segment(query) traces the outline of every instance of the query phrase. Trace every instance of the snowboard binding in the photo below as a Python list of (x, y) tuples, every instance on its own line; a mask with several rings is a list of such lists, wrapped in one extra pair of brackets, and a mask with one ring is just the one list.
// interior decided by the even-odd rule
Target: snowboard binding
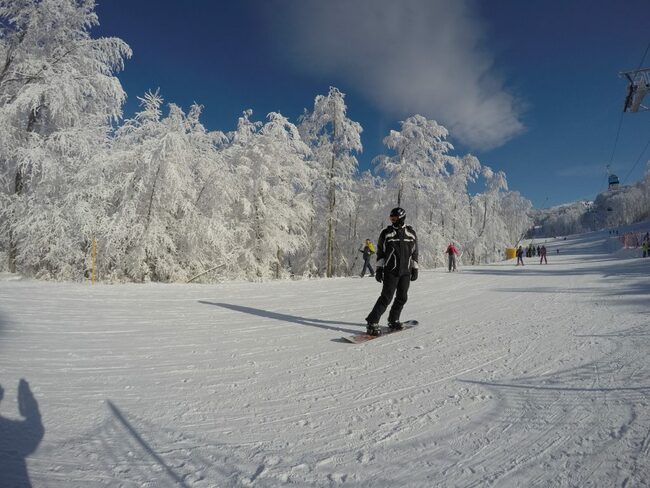
[(405, 329), (403, 323), (397, 320), (395, 321), (390, 321), (388, 322), (388, 326), (391, 331), (397, 331)]
[(368, 335), (373, 336), (379, 336), (383, 333), (379, 325), (375, 323), (368, 323), (367, 326), (366, 331)]

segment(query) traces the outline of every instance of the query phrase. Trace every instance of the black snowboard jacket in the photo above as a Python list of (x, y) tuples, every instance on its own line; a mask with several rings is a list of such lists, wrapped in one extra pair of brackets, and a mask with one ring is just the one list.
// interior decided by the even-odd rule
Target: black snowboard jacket
[(385, 272), (400, 276), (410, 273), (412, 268), (418, 268), (418, 250), (417, 237), (414, 230), (411, 226), (405, 225), (398, 227), (391, 225), (384, 229), (381, 233), (378, 240), (377, 251), (377, 267), (384, 267)]

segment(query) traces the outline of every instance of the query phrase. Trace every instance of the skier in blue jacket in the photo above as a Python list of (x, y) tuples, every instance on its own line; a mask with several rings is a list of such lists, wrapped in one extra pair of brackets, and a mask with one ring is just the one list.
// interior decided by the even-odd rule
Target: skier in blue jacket
[(384, 282), (381, 294), (367, 318), (367, 333), (374, 336), (381, 335), (381, 330), (378, 324), (381, 317), (397, 292), (396, 296), (389, 313), (388, 324), (390, 329), (401, 330), (403, 326), (399, 319), (402, 310), (408, 298), (408, 290), (411, 282), (418, 279), (418, 252), (417, 237), (413, 228), (405, 223), (406, 213), (404, 209), (397, 207), (390, 212), (391, 225), (382, 231), (379, 237), (377, 247), (377, 268), (374, 276), (378, 282)]

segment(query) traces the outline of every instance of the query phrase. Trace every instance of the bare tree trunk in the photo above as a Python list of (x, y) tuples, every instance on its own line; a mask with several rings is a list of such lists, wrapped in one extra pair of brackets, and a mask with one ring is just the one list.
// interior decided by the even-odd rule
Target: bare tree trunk
[[(16, 273), (16, 262), (18, 250), (17, 242), (14, 235), (13, 230), (10, 229), (9, 236), (9, 253), (8, 257), (9, 261), (9, 271), (12, 273)], [(16, 170), (15, 181), (15, 189), (14, 194), (18, 196), (22, 195), (23, 189), (23, 171), (22, 166)]]
[[(334, 220), (335, 198), (335, 190), (332, 173), (330, 173), (331, 182), (330, 183), (328, 218), (327, 256), (327, 269), (326, 273), (327, 277), (333, 277), (333, 259), (334, 237), (335, 233), (334, 228)], [(333, 172), (334, 157), (332, 157), (332, 170)]]
[(471, 230), (473, 226), (473, 205), (471, 200), (469, 206), (470, 220), (470, 224), (469, 226)]
[(354, 223), (353, 232), (353, 238), (358, 238), (358, 229), (357, 231), (358, 225), (358, 221), (359, 217), (360, 207), (361, 203), (359, 198), (358, 201), (355, 211)]
[(309, 253), (306, 265), (308, 270), (310, 274), (319, 275), (319, 267), (315, 264), (314, 260), (315, 246), (314, 244), (316, 240), (314, 230), (314, 215), (316, 214), (315, 191), (315, 186), (312, 182), (311, 195), (311, 208), (313, 211), (311, 218), (310, 216), (309, 239)]
[(256, 199), (253, 204), (255, 224), (255, 248), (256, 254), (255, 259), (257, 263), (257, 274), (258, 278), (263, 278), (263, 274), (261, 270), (262, 266), (262, 261), (261, 257), (262, 253), (262, 248), (264, 244), (264, 235), (263, 231), (261, 227), (261, 219), (258, 202), (259, 203), (263, 203), (263, 199), (261, 193), (258, 196), (260, 202)]
[(348, 240), (350, 240), (352, 236), (353, 222), (352, 213), (350, 210), (349, 214), (348, 233)]
[[(9, 271), (12, 273), (16, 273), (16, 263), (18, 251), (18, 244), (13, 231), (10, 231), (9, 238), (9, 253), (8, 257), (9, 261)], [(15, 187), (14, 194), (18, 197), (23, 194), (25, 181), (24, 167), (21, 163), (16, 169), (15, 180)], [(28, 134), (34, 131), (34, 129), (37, 119), (39, 108), (30, 111), (26, 130)]]
[[(401, 207), (401, 203), (403, 194), (403, 190), (404, 186), (401, 175), (401, 171), (400, 173), (400, 179), (398, 193), (397, 203), (397, 207)], [(403, 166), (404, 162), (404, 154), (405, 150), (404, 148), (400, 154), (400, 166)], [(400, 171), (404, 169), (400, 168)]]
[(486, 226), (488, 209), (488, 203), (487, 199), (485, 200), (484, 211), (483, 222), (481, 231), (480, 231), (478, 236), (481, 237), (483, 234), (485, 230)]
[(456, 228), (456, 223), (457, 219), (456, 214), (457, 208), (457, 204), (454, 204), (454, 211), (452, 219), (453, 224), (452, 229), (452, 240), (456, 240), (455, 232)]
[(160, 171), (161, 171), (162, 163), (160, 163), (158, 167), (154, 179), (150, 199), (147, 213), (145, 230), (148, 229), (150, 223), (153, 205), (153, 202), (155, 194), (158, 178)]
[[(333, 147), (332, 152), (329, 180), (330, 185), (329, 194), (328, 232), (327, 245), (327, 268), (326, 273), (327, 277), (332, 277), (334, 273), (333, 259), (334, 241), (335, 236), (334, 225), (334, 212), (336, 205), (336, 200), (334, 176), (336, 157), (336, 147)], [(333, 128), (334, 142), (335, 144), (337, 133), (337, 128), (336, 121), (333, 121)]]

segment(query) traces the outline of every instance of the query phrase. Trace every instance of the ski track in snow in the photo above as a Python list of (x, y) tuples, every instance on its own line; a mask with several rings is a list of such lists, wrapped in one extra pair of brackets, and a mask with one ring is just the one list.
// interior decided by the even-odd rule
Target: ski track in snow
[[(359, 345), (341, 343), (340, 337), (364, 330), (363, 319), (379, 294), (379, 286), (372, 278), (208, 285), (103, 285), (42, 283), (26, 280), (0, 281), (0, 384), (4, 390), (0, 419), (21, 421), (17, 400), (19, 379), (27, 380), (38, 403), (45, 434), (36, 451), (26, 458), (29, 479), (34, 487), (240, 487), (311, 486), (408, 487), (457, 486), (637, 487), (650, 485), (650, 313), (648, 309), (650, 259), (625, 258), (606, 252), (613, 247), (604, 232), (549, 243), (552, 250), (559, 245), (561, 255), (549, 254), (549, 265), (541, 266), (532, 257), (522, 269), (511, 262), (464, 268), (458, 274), (429, 269), (412, 285), (403, 318), (421, 321), (415, 329)], [(22, 480), (20, 472), (10, 470), (6, 455), (21, 440), (0, 438), (0, 472), (7, 480)], [(34, 430), (34, 421), (27, 420), (22, 427)]]

